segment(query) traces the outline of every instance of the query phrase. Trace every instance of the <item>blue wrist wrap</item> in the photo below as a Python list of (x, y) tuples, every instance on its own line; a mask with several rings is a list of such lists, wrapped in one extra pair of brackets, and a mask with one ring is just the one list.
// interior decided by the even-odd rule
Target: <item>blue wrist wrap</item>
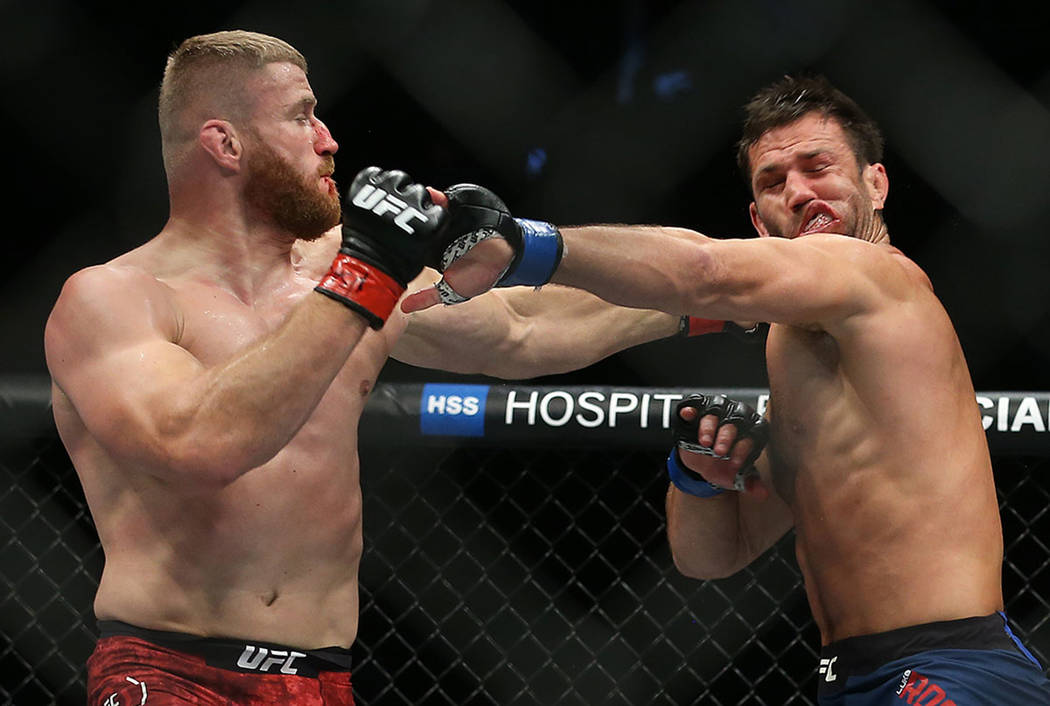
[(667, 470), (671, 481), (680, 491), (697, 497), (706, 498), (713, 497), (725, 492), (725, 489), (713, 484), (680, 465), (678, 458), (678, 450), (676, 445), (671, 451), (666, 463)]
[(557, 228), (550, 223), (520, 218), (515, 218), (522, 232), (522, 251), (519, 259), (515, 266), (501, 277), (495, 286), (504, 287), (521, 285), (540, 286), (549, 282), (562, 258), (563, 250), (563, 239)]

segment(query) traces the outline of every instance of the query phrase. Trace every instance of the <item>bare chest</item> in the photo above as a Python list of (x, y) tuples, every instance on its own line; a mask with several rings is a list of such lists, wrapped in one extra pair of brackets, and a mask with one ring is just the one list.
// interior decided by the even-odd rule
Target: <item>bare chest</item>
[(206, 366), (217, 366), (246, 351), (279, 328), (306, 294), (305, 288), (291, 283), (265, 299), (248, 304), (222, 288), (193, 282), (178, 282), (171, 284), (174, 290), (177, 321), (176, 343), (189, 352)]
[(767, 348), (767, 364), (770, 386), (772, 441), (770, 449), (772, 455), (774, 480), (778, 492), (791, 503), (795, 495), (800, 473), (807, 473), (818, 464), (815, 460), (818, 449), (829, 429), (834, 430), (835, 420), (843, 415), (843, 380), (838, 347), (834, 339), (824, 333), (777, 327), (771, 333)]
[[(177, 343), (207, 367), (223, 367), (243, 356), (273, 355), (267, 347), (267, 339), (281, 334), (282, 327), (305, 297), (310, 296), (313, 289), (313, 281), (296, 281), (275, 291), (272, 296), (248, 305), (224, 290), (192, 283), (175, 286), (179, 321)], [(322, 422), (326, 419), (341, 419), (341, 424), (345, 424), (345, 415), (359, 414), (389, 352), (386, 339), (369, 331), (350, 355), (319, 404), (310, 422)], [(286, 361), (290, 373), (295, 363), (294, 358)], [(282, 361), (277, 361), (279, 375)]]

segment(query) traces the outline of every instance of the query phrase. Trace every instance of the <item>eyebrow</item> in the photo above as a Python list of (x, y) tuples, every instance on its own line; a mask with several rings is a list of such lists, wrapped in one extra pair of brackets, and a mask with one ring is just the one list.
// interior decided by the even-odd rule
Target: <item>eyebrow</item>
[[(826, 148), (822, 148), (813, 150), (795, 155), (794, 159), (805, 161), (811, 160), (826, 154), (830, 154), (833, 150)], [(774, 172), (782, 168), (781, 162), (770, 164), (756, 170), (755, 175), (757, 176)]]
[(317, 105), (317, 101), (315, 97), (310, 96), (306, 96), (290, 105), (290, 112), (297, 112), (301, 110), (312, 108)]
[(823, 148), (821, 149), (815, 150), (801, 154), (800, 158), (804, 160), (814, 159), (815, 158), (823, 155), (832, 153), (834, 150)]

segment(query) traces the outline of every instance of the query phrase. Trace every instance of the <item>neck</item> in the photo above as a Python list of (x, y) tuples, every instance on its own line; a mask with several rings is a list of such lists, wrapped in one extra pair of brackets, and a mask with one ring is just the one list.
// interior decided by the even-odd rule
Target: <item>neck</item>
[(173, 270), (213, 283), (227, 290), (249, 305), (287, 280), (292, 270), (292, 248), (296, 240), (294, 236), (257, 224), (254, 228), (247, 224), (217, 218), (195, 219), (173, 215), (158, 236), (158, 240), (164, 243), (172, 258), (166, 263)]
[[(171, 268), (195, 278), (208, 280), (226, 289), (249, 305), (288, 278), (291, 268), (291, 250), (297, 239), (296, 235), (277, 226), (269, 216), (248, 205), (243, 198), (241, 180), (206, 169), (183, 172), (171, 181), (169, 188), (171, 217), (159, 236), (172, 256)], [(187, 178), (191, 173), (197, 178)]]
[(890, 245), (890, 238), (887, 227), (882, 218), (877, 216), (876, 221), (872, 230), (871, 237), (867, 238), (866, 239), (875, 244)]
[(855, 238), (876, 244), (890, 244), (888, 229), (882, 216), (881, 211), (872, 211), (870, 218), (862, 218), (857, 225), (856, 231), (853, 235)]

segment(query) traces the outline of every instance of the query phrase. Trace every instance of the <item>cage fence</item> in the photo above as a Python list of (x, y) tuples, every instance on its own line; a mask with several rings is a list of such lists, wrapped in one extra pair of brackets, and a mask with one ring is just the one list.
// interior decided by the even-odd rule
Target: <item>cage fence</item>
[[(471, 437), (459, 419), (421, 434), (434, 394), (452, 396), (447, 388), (386, 385), (363, 422), (362, 476), (365, 552), (361, 567), (361, 617), (353, 670), (357, 702), (374, 706), (432, 704), (525, 705), (540, 704), (814, 704), (819, 636), (808, 610), (790, 534), (746, 570), (728, 579), (696, 582), (676, 573), (664, 535), (666, 431), (662, 427), (665, 390), (554, 390), (521, 387), (498, 392), (462, 386), (450, 392), (483, 395), (484, 434)], [(12, 418), (0, 457), (0, 702), (20, 705), (85, 703), (83, 667), (97, 637), (91, 605), (103, 558), (77, 477), (51, 424), (44, 394), (37, 390), (12, 402), (8, 393), (5, 411)], [(988, 422), (1005, 538), (1004, 586), (1008, 613), (1018, 634), (1045, 665), (1050, 654), (1050, 518), (1050, 462), (1034, 419), (1011, 430), (1024, 413), (1025, 396), (1011, 396), (1002, 422), (993, 403)], [(500, 422), (523, 422), (517, 430), (495, 431)], [(1047, 408), (1046, 395), (1035, 395), (1035, 409)]]

